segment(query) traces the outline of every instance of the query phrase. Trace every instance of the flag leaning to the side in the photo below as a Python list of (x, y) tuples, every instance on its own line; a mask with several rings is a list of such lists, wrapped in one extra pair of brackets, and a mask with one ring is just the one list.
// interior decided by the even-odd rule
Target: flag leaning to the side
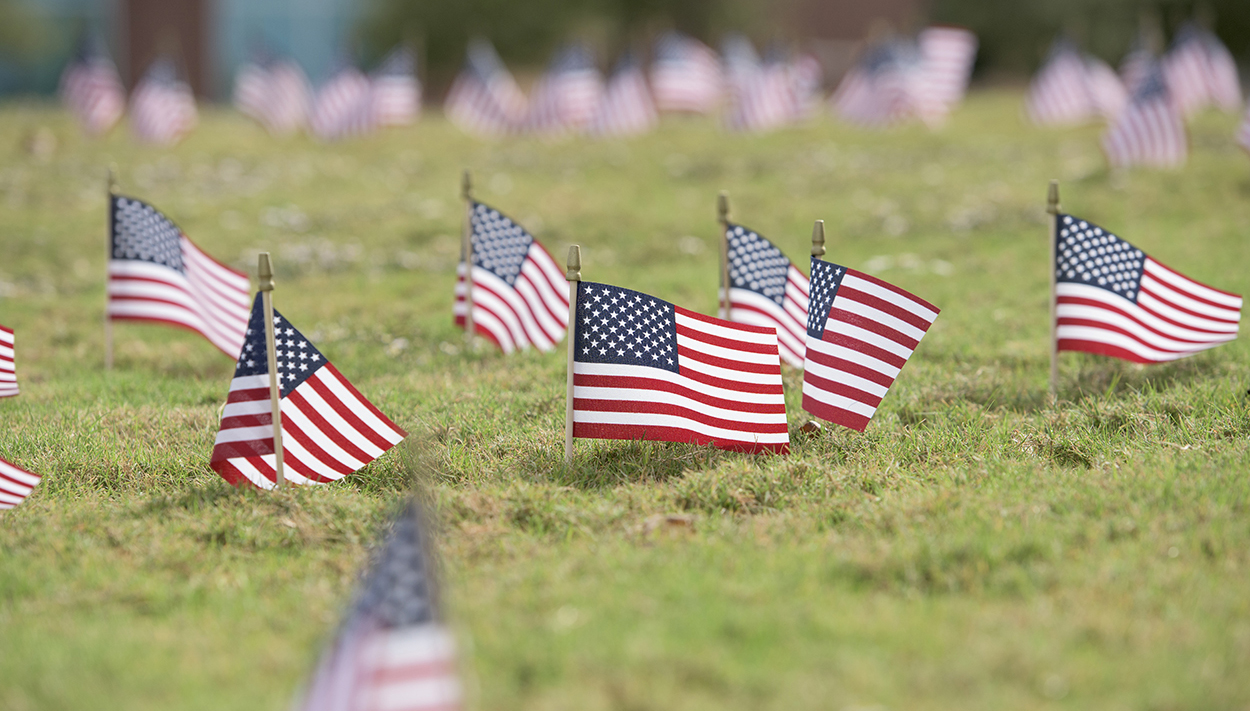
[(314, 98), (309, 124), (310, 132), (319, 139), (330, 141), (367, 134), (373, 131), (377, 125), (373, 101), (372, 84), (368, 78), (351, 64), (344, 62), (341, 68), (319, 87)]
[(1162, 69), (1173, 104), (1182, 116), (1189, 116), (1211, 104), (1213, 100), (1210, 89), (1213, 83), (1210, 76), (1211, 65), (1209, 61), (1208, 47), (1202, 30), (1193, 23), (1186, 23), (1177, 33), (1171, 46), (1161, 59)]
[(1063, 36), (1053, 43), (1047, 59), (1031, 81), (1026, 95), (1025, 112), (1030, 122), (1039, 126), (1060, 126), (1084, 123), (1095, 116), (1097, 106), (1091, 93), (1086, 61), (1073, 43)]
[(858, 431), (864, 431), (885, 395), (939, 313), (939, 309), (902, 289), (869, 275), (812, 257), (810, 299), (807, 324), (806, 355), (802, 408), (815, 416)]
[(573, 356), (573, 437), (584, 438), (671, 441), (713, 445), (722, 449), (758, 453), (789, 453), (789, 440), (776, 329), (744, 325), (704, 316), (636, 291), (590, 282), (579, 282)]
[(658, 114), (643, 73), (638, 63), (631, 53), (626, 52), (618, 62), (616, 69), (609, 80), (602, 99), (588, 127), (588, 133), (598, 136), (617, 136), (638, 135), (654, 129), (658, 122)]
[[(474, 331), (494, 342), (506, 353), (532, 346), (544, 352), (551, 351), (564, 336), (568, 326), (568, 288), (565, 274), (543, 246), (521, 226), (495, 209), (475, 201), (472, 205), (470, 236), (472, 251), (472, 293)], [(453, 313), (456, 325), (465, 326), (466, 308), (466, 266), (462, 255), (459, 265)]]
[(454, 81), (444, 102), (444, 112), (449, 120), (463, 131), (476, 135), (492, 137), (502, 136), (520, 129), (526, 117), (528, 101), (490, 43), (483, 39), (474, 39), (468, 47), (465, 66)]
[(19, 388), (17, 382), (15, 368), (15, 339), (13, 330), (0, 325), (0, 397), (11, 397), (19, 394)]
[(1132, 94), (1129, 103), (1119, 117), (1109, 128), (1102, 138), (1103, 149), (1112, 167), (1140, 165), (1159, 167), (1175, 167), (1184, 163), (1188, 154), (1188, 136), (1184, 122), (1172, 101), (1160, 67), (1156, 61), (1147, 76), (1139, 82), (1138, 89)]
[(581, 44), (572, 44), (558, 51), (549, 68), (537, 81), (530, 102), (526, 125), (527, 130), (543, 134), (558, 134), (567, 131), (582, 131), (588, 126), (604, 97), (604, 83), (590, 50)]
[(729, 296), (729, 321), (776, 329), (781, 359), (794, 367), (803, 368), (804, 362), (809, 284), (808, 277), (789, 260), (780, 249), (754, 231), (743, 226), (730, 223), (726, 225), (728, 267), (730, 283)]
[(1156, 363), (1179, 359), (1235, 339), (1238, 334), (1242, 297), (1203, 285), (1153, 260), (1141, 250), (1100, 227), (1071, 215), (1058, 215), (1056, 236), (1056, 329), (1058, 351), (1079, 351), (1106, 355), (1140, 363)]
[(151, 206), (139, 200), (115, 195), (110, 198), (111, 255), (108, 262), (107, 313), (109, 319), (167, 323), (186, 328), (201, 334), (228, 356), (237, 357), (243, 342), (249, 311), (250, 284), (248, 277), (217, 262), (192, 243), (172, 221)]
[(194, 128), (199, 118), (194, 96), (189, 85), (178, 77), (176, 65), (167, 56), (154, 60), (132, 92), (130, 108), (131, 128), (136, 138), (145, 143), (168, 146), (178, 142)]
[(920, 31), (917, 41), (922, 60), (922, 80), (917, 88), (919, 109), (922, 119), (931, 124), (944, 121), (951, 111), (962, 102), (967, 91), (979, 43), (975, 33), (963, 28), (950, 26), (932, 26)]
[(88, 135), (99, 135), (109, 130), (119, 121), (125, 109), (125, 91), (115, 65), (109, 56), (101, 38), (92, 32), (82, 38), (74, 58), (61, 75), (59, 91), (62, 99)]
[(421, 112), (421, 86), (415, 74), (415, 58), (409, 47), (401, 46), (393, 50), (371, 74), (373, 110), (375, 122), (381, 126), (393, 126), (410, 125), (416, 121)]
[(710, 113), (719, 106), (724, 90), (725, 77), (719, 58), (713, 50), (698, 40), (677, 32), (669, 32), (660, 39), (655, 48), (655, 58), (651, 67), (650, 80), (657, 109), (661, 112), (677, 112)]
[[(275, 310), (274, 315), (276, 361), (278, 366), (284, 473), (286, 480), (296, 484), (324, 483), (342, 478), (368, 464), (402, 440), (407, 434), (370, 403), (308, 340)], [(275, 457), (269, 375), (261, 294), (257, 294), (214, 446), (210, 466), (235, 486), (245, 481), (264, 489), (275, 487)]]
[(917, 86), (921, 78), (919, 56), (915, 48), (900, 40), (891, 40), (870, 48), (858, 62), (845, 75), (830, 100), (835, 113), (844, 119), (860, 126), (877, 128), (889, 126), (917, 115)]
[(34, 474), (5, 460), (0, 457), (0, 510), (14, 508), (27, 498), (41, 479), (40, 475)]
[(423, 509), (413, 502), (396, 519), (383, 545), (365, 575), (349, 611), (330, 647), (326, 650), (297, 707), (301, 711), (456, 711), (462, 707), (462, 689), (456, 669), (456, 644), (450, 632), (440, 620), (438, 592), (432, 563), (433, 553)]

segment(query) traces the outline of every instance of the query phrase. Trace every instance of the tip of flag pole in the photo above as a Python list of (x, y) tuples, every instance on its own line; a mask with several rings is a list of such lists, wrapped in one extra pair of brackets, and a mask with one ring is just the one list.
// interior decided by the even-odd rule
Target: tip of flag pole
[(568, 253), (566, 279), (570, 281), (580, 281), (581, 277), (580, 271), (581, 267), (580, 245), (571, 245)]
[(116, 181), (118, 169), (116, 163), (110, 163), (107, 169), (107, 178), (108, 190), (110, 194), (116, 193), (117, 183)]
[(1058, 180), (1052, 180), (1049, 182), (1047, 206), (1047, 212), (1050, 214), (1058, 214), (1060, 206), (1059, 195), (1059, 184)]
[(465, 169), (462, 174), (461, 189), (461, 197), (466, 201), (471, 198), (472, 184), (471, 174), (469, 170)]
[(814, 257), (822, 257), (825, 253), (825, 241), (824, 224), (823, 220), (816, 220), (812, 232), (812, 240), (811, 255)]
[(728, 194), (724, 190), (718, 193), (717, 202), (717, 208), (718, 220), (721, 222), (726, 222), (728, 218), (729, 210)]
[(272, 291), (274, 288), (273, 275), (270, 256), (269, 252), (260, 252), (258, 260), (259, 291)]

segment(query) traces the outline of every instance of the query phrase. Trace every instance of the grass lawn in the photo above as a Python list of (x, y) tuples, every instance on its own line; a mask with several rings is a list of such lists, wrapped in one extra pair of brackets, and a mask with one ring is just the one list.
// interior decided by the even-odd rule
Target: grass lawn
[[(1176, 364), (1144, 368), (1094, 357), (1064, 355), (1059, 401), (1048, 403), (1046, 180), (1061, 178), (1064, 208), (1099, 223), (1189, 276), (1243, 295), (1250, 289), (1250, 160), (1232, 141), (1236, 117), (1205, 114), (1193, 125), (1191, 162), (1181, 171), (1110, 175), (1098, 151), (1098, 128), (1046, 132), (1022, 126), (1018, 92), (976, 93), (945, 130), (860, 131), (828, 121), (760, 138), (725, 134), (707, 120), (671, 120), (656, 134), (634, 141), (475, 142), (434, 116), (411, 128), (332, 146), (271, 138), (236, 114), (209, 109), (191, 138), (171, 151), (136, 147), (123, 130), (98, 143), (82, 139), (64, 114), (42, 104), (0, 106), (0, 322), (16, 329), (21, 396), (0, 402), (0, 455), (45, 476), (31, 499), (0, 517), (0, 709), (284, 709), (335, 626), (378, 531), (421, 479), (437, 504), (445, 603), (461, 644), (470, 708), (531, 710), (758, 709), (1250, 709), (1250, 352), (1245, 339)], [(943, 309), (865, 434), (829, 428), (813, 438), (800, 433), (799, 371), (785, 371), (794, 451), (789, 458), (740, 456), (692, 446), (582, 440), (572, 468), (562, 463), (564, 354), (468, 352), (450, 317), (460, 227), (459, 172), (473, 169), (479, 197), (525, 223), (562, 262), (569, 243), (582, 244), (584, 278), (641, 290), (708, 314), (716, 311), (716, 192), (729, 190), (734, 216), (804, 261), (813, 219), (826, 220), (830, 259), (887, 278)], [(252, 273), (259, 249), (273, 252), (278, 280), (275, 303), (379, 409), (412, 434), (405, 443), (343, 483), (271, 494), (228, 487), (207, 465), (234, 363), (200, 338), (171, 328), (119, 324), (115, 370), (102, 369), (106, 165), (118, 164), (121, 192), (153, 202), (207, 252)], [(38, 126), (57, 136), (56, 152), (35, 156), (22, 148)], [(655, 525), (667, 513), (691, 516), (693, 526)]]

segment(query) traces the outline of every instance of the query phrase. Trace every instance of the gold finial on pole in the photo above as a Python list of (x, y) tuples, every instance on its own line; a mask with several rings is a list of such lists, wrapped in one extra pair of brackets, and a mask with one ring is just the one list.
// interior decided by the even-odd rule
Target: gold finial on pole
[(575, 340), (577, 317), (577, 297), (581, 275), (581, 258), (579, 245), (572, 245), (569, 249), (566, 265), (566, 278), (569, 284), (569, 302), (568, 329), (566, 337), (567, 354), (566, 369), (566, 410), (565, 433), (565, 463), (571, 465), (573, 460), (574, 400), (574, 368)]
[(461, 197), (465, 204), (464, 221), (462, 231), (462, 250), (465, 305), (465, 333), (466, 345), (471, 349), (475, 343), (474, 302), (472, 270), (473, 266), (472, 223), (473, 210), (472, 185), (471, 172), (466, 168), (462, 173), (461, 188)]
[(729, 202), (727, 192), (723, 191), (720, 191), (717, 200), (717, 207), (718, 221), (723, 224), (728, 222), (729, 210)]
[(720, 288), (719, 299), (720, 311), (719, 315), (722, 319), (730, 320), (731, 308), (729, 291), (730, 287), (729, 271), (728, 238), (729, 201), (727, 192), (721, 191), (717, 198), (717, 211), (720, 233), (718, 241), (720, 255), (720, 271), (719, 276)]
[(1050, 287), (1050, 368), (1048, 382), (1048, 394), (1052, 402), (1057, 398), (1058, 372), (1057, 302), (1056, 288), (1057, 284), (1057, 240), (1060, 208), (1059, 185), (1058, 180), (1051, 180), (1048, 187), (1047, 208), (1049, 228), (1049, 260), (1048, 267)]
[(824, 220), (816, 220), (813, 227), (812, 236), (811, 256), (816, 257), (822, 257), (826, 254), (825, 243)]
[(265, 322), (265, 341), (271, 403), (271, 413), (275, 460), (275, 484), (279, 489), (285, 485), (281, 420), (281, 397), (276, 352), (275, 315), (272, 300), (272, 292), (274, 288), (273, 273), (269, 252), (260, 252), (258, 259), (258, 278), (262, 301), (262, 309)]

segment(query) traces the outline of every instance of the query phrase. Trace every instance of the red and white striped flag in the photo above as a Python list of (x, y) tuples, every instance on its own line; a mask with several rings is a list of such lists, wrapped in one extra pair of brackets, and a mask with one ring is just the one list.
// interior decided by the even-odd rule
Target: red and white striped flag
[(669, 441), (705, 444), (732, 451), (789, 453), (789, 441), (776, 332), (773, 328), (743, 325), (704, 316), (641, 293), (599, 283), (578, 283), (573, 373), (573, 436), (583, 438)]
[(604, 98), (604, 81), (589, 50), (581, 45), (571, 45), (559, 51), (548, 70), (536, 83), (529, 105), (529, 114), (526, 120), (526, 128), (537, 133), (555, 134), (586, 129)]
[(411, 50), (404, 45), (392, 50), (371, 75), (373, 108), (376, 122), (382, 126), (395, 126), (410, 125), (416, 121), (421, 111), (421, 86), (415, 74), (415, 58)]
[(1208, 287), (1158, 263), (1138, 248), (1098, 226), (1070, 215), (1060, 215), (1057, 225), (1056, 248), (1057, 347), (1059, 351), (1080, 351), (1110, 356), (1140, 363), (1166, 362), (1188, 356), (1236, 339), (1243, 301), (1240, 296)]
[(1231, 53), (1213, 32), (1207, 31), (1204, 36), (1207, 51), (1209, 91), (1213, 104), (1225, 112), (1235, 112), (1240, 109), (1242, 101), (1241, 84), (1237, 64)]
[(795, 367), (802, 368), (804, 363), (809, 284), (808, 277), (789, 260), (780, 249), (754, 231), (741, 225), (726, 224), (727, 252), (730, 284), (728, 319), (734, 322), (776, 329), (781, 360)]
[(178, 78), (174, 61), (162, 56), (153, 62), (133, 90), (130, 107), (131, 128), (136, 138), (143, 142), (163, 146), (173, 145), (189, 133), (198, 122), (198, 113), (194, 96), (189, 85)]
[(372, 84), (368, 78), (353, 66), (345, 65), (318, 89), (314, 99), (309, 125), (312, 134), (322, 140), (331, 141), (373, 132), (377, 125), (372, 93)]
[(719, 58), (712, 49), (692, 37), (676, 32), (670, 32), (662, 37), (655, 47), (656, 56), (650, 71), (650, 80), (657, 109), (661, 112), (711, 113), (719, 107), (724, 91), (725, 77)]
[(19, 395), (19, 388), (17, 382), (15, 368), (15, 340), (13, 330), (0, 325), (0, 398)]
[(301, 711), (458, 711), (462, 706), (462, 689), (456, 670), (456, 651), (453, 636), (439, 620), (438, 597), (431, 558), (432, 547), (423, 510), (413, 502), (400, 514), (361, 584), (348, 615), (331, 646), (326, 651), (297, 708)]
[[(475, 332), (493, 341), (506, 353), (532, 346), (544, 352), (551, 351), (564, 336), (568, 326), (568, 287), (565, 274), (543, 246), (518, 224), (494, 208), (474, 202), (471, 218), (473, 324)], [(457, 325), (464, 327), (467, 312), (465, 276), (467, 271), (463, 256), (459, 265), (453, 314)]]
[(607, 85), (604, 95), (587, 129), (590, 134), (598, 136), (621, 136), (638, 135), (654, 129), (658, 124), (658, 114), (647, 85), (646, 79), (637, 62), (629, 52), (623, 55)]
[(0, 458), (0, 510), (10, 509), (18, 505), (28, 497), (41, 479), (41, 475), (36, 475)]
[[(285, 480), (295, 484), (317, 484), (337, 480), (373, 461), (403, 439), (407, 434), (372, 405), (308, 340), (275, 310), (274, 314), (275, 346), (281, 396), (280, 407)], [(262, 299), (257, 293), (211, 457), (211, 467), (234, 486), (246, 481), (262, 489), (273, 488), (276, 480), (272, 412)]]
[(1026, 98), (1025, 111), (1030, 122), (1039, 126), (1061, 126), (1082, 124), (1095, 116), (1097, 108), (1090, 90), (1087, 64), (1074, 44), (1062, 37), (1055, 41), (1045, 62), (1031, 81)]
[(1237, 143), (1246, 150), (1250, 152), (1250, 106), (1248, 106), (1246, 113), (1238, 130), (1237, 137)]
[(99, 36), (94, 34), (85, 34), (74, 57), (61, 75), (59, 91), (62, 99), (87, 134), (93, 136), (105, 133), (119, 121), (124, 112), (126, 99), (124, 89), (116, 68)]
[(1153, 72), (1158, 61), (1155, 54), (1151, 47), (1151, 42), (1144, 32), (1138, 34), (1128, 54), (1120, 61), (1119, 72), (1123, 84), (1127, 92), (1131, 95), (1135, 93), (1143, 81)]
[(1213, 99), (1211, 94), (1212, 80), (1210, 76), (1211, 68), (1206, 41), (1201, 30), (1190, 22), (1179, 30), (1170, 48), (1161, 59), (1162, 69), (1173, 105), (1184, 116), (1189, 116), (1210, 105)]
[(1145, 79), (1141, 80), (1127, 107), (1102, 137), (1102, 145), (1109, 162), (1113, 168), (1141, 165), (1157, 167), (1174, 167), (1184, 164), (1188, 154), (1188, 136), (1183, 119), (1172, 102), (1159, 65), (1155, 63), (1153, 70)]
[(933, 124), (942, 122), (956, 106), (962, 102), (967, 91), (978, 47), (978, 39), (974, 33), (964, 28), (948, 26), (931, 26), (921, 31), (917, 39), (922, 61), (922, 80), (918, 82), (918, 107), (922, 118), (926, 123)]
[(110, 203), (111, 255), (108, 263), (107, 314), (110, 319), (165, 323), (186, 328), (201, 334), (228, 356), (237, 357), (243, 342), (249, 310), (250, 283), (247, 276), (217, 262), (192, 243), (172, 221), (148, 204), (132, 198), (113, 196)]
[(1086, 82), (1096, 110), (1106, 121), (1113, 121), (1119, 117), (1128, 103), (1128, 94), (1118, 74), (1103, 60), (1088, 54), (1084, 56), (1086, 71)]
[(466, 132), (474, 135), (494, 137), (508, 134), (522, 129), (528, 110), (528, 101), (490, 43), (483, 39), (475, 39), (469, 45), (465, 67), (454, 81), (444, 103), (444, 112), (451, 122)]
[(778, 53), (772, 53), (767, 61), (761, 62), (750, 42), (744, 36), (735, 36), (728, 39), (725, 46), (725, 62), (730, 93), (726, 124), (732, 130), (759, 132), (773, 130), (797, 119), (799, 99), (796, 94), (789, 67)]
[(917, 115), (917, 83), (920, 65), (918, 52), (903, 42), (894, 40), (871, 47), (843, 78), (830, 100), (835, 114), (852, 123), (866, 127), (880, 128), (892, 125)]
[(885, 395), (939, 313), (935, 306), (895, 286), (874, 277), (812, 257), (811, 298), (808, 315), (802, 408), (815, 416), (858, 431), (864, 431)]
[(236, 73), (232, 100), (236, 108), (259, 123), (275, 136), (289, 135), (307, 125), (312, 92), (307, 78), (302, 69), (292, 60), (275, 60), (262, 56), (243, 64)]

